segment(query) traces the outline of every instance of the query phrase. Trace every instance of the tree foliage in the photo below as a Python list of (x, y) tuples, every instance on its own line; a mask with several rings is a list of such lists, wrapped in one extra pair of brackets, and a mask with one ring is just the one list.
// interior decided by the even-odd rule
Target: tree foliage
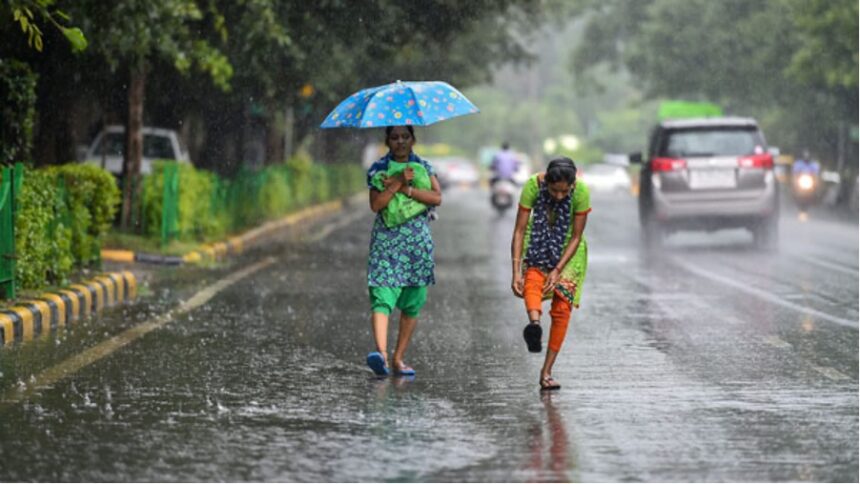
[(0, 127), (0, 164), (9, 164), (19, 161), (29, 161), (33, 140), (33, 132), (35, 121), (36, 87), (37, 77), (25, 63), (18, 61), (0, 59), (0, 117), (3, 121)]
[(55, 0), (6, 0), (7, 7), (12, 13), (14, 22), (18, 24), (28, 39), (28, 45), (40, 52), (43, 50), (43, 33), (36, 20), (36, 13), (45, 21), (51, 24), (65, 36), (74, 52), (83, 52), (87, 46), (87, 40), (82, 31), (77, 27), (70, 27), (63, 25), (60, 21), (69, 22), (69, 16), (61, 10), (54, 8)]
[(790, 150), (812, 147), (823, 158), (835, 158), (842, 150), (838, 145), (850, 125), (856, 128), (858, 56), (857, 39), (857, 2), (850, 0), (772, 0), (751, 2), (742, 0), (646, 0), (635, 2), (612, 0), (596, 5), (590, 10), (586, 37), (589, 41), (580, 45), (573, 57), (574, 68), (579, 77), (588, 77), (595, 67), (608, 64), (614, 68), (629, 71), (634, 83), (641, 85), (649, 98), (675, 98), (712, 101), (723, 105), (729, 113), (754, 116), (764, 123), (770, 139)]

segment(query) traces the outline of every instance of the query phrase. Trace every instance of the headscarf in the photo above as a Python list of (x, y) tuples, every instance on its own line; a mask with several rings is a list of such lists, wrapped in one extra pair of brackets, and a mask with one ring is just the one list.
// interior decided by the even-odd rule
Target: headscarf
[(561, 200), (557, 202), (549, 193), (548, 186), (545, 181), (541, 183), (538, 197), (533, 209), (533, 215), (531, 236), (525, 260), (528, 266), (536, 267), (548, 271), (552, 270), (559, 263), (571, 221), (570, 213), (573, 190)]

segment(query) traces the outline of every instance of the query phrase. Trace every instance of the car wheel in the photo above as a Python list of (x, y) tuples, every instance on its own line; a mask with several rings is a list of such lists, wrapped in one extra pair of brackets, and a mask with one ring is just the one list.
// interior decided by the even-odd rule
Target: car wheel
[(775, 250), (778, 248), (779, 238), (779, 226), (778, 217), (775, 215), (771, 215), (761, 220), (753, 229), (753, 233), (754, 243), (757, 248), (764, 250)]

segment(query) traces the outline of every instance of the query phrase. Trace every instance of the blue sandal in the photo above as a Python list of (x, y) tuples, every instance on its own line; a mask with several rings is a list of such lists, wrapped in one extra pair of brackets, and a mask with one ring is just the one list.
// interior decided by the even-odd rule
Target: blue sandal
[(396, 367), (394, 370), (394, 374), (398, 376), (415, 376), (416, 373), (415, 370), (407, 365), (405, 365), (397, 369)]
[(377, 351), (368, 354), (366, 361), (369, 368), (373, 371), (375, 375), (380, 376), (388, 376), (390, 372), (388, 368), (385, 363), (385, 359), (381, 353)]

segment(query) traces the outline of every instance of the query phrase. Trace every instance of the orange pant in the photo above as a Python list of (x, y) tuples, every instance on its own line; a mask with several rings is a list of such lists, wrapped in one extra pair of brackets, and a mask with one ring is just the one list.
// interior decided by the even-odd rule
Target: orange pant
[[(553, 351), (558, 352), (562, 346), (568, 327), (572, 309), (571, 304), (557, 294), (553, 294), (550, 313), (552, 324), (551, 324), (548, 348)], [(533, 267), (526, 270), (524, 281), (524, 298), (527, 311), (537, 311), (542, 315), (542, 301), (543, 297), (542, 290), (544, 284), (547, 276), (538, 269)]]

